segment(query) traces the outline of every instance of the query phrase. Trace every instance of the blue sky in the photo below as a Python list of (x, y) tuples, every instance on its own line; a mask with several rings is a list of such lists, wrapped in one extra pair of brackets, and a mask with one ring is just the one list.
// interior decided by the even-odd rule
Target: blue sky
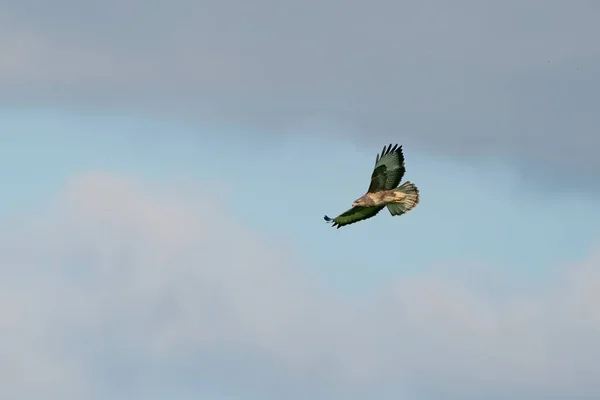
[[(38, 207), (50, 196), (54, 195), (70, 177), (85, 171), (99, 171), (128, 174), (153, 182), (184, 181), (207, 189), (207, 194), (223, 200), (233, 216), (268, 240), (283, 241), (309, 263), (332, 284), (353, 290), (360, 290), (443, 263), (473, 262), (503, 268), (523, 278), (542, 275), (556, 262), (584, 258), (599, 234), (600, 216), (594, 210), (595, 199), (576, 192), (558, 189), (554, 192), (528, 187), (510, 166), (482, 159), (474, 163), (440, 157), (406, 145), (407, 177), (418, 185), (424, 196), (418, 211), (399, 220), (386, 215), (342, 230), (328, 229), (321, 216), (341, 213), (367, 189), (375, 154), (381, 151), (381, 142), (365, 148), (346, 141), (317, 135), (316, 128), (299, 131), (276, 146), (263, 143), (256, 132), (231, 129), (222, 133), (210, 127), (192, 127), (163, 120), (138, 117), (79, 115), (64, 110), (5, 111), (1, 116), (4, 129), (2, 162), (3, 178), (8, 195), (4, 199), (3, 212), (7, 214)], [(399, 136), (388, 141), (403, 143)], [(367, 263), (378, 267), (364, 268)]]
[[(600, 364), (600, 240), (598, 131), (600, 6), (590, 1), (508, 0), (501, 2), (405, 2), (342, 0), (243, 1), (177, 0), (140, 5), (136, 0), (105, 0), (102, 4), (72, 0), (7, 0), (0, 5), (0, 168), (3, 189), (0, 204), (0, 398), (10, 399), (110, 400), (175, 398), (257, 400), (291, 399), (514, 400), (599, 398)], [(385, 210), (372, 219), (334, 230), (322, 218), (340, 214), (367, 189), (376, 154), (388, 143), (403, 144), (408, 179), (419, 187), (422, 201), (412, 212), (394, 218)]]
[[(506, 329), (518, 332), (516, 342), (529, 340), (527, 332), (546, 332), (549, 322), (536, 316), (560, 314), (567, 325), (572, 311), (550, 310), (558, 299), (580, 310), (577, 291), (545, 296), (575, 279), (575, 286), (598, 279), (583, 274), (597, 245), (599, 220), (592, 195), (574, 192), (541, 190), (527, 185), (510, 165), (484, 159), (464, 161), (429, 153), (421, 147), (405, 145), (408, 178), (419, 186), (423, 200), (415, 210), (397, 219), (385, 214), (345, 229), (333, 230), (321, 217), (344, 211), (367, 187), (375, 156), (383, 143), (364, 146), (350, 140), (317, 135), (319, 127), (297, 132), (276, 144), (261, 143), (257, 132), (187, 125), (165, 119), (84, 114), (65, 110), (3, 111), (1, 166), (5, 195), (2, 202), (4, 264), (11, 289), (22, 291), (4, 304), (16, 304), (25, 295), (29, 315), (47, 315), (39, 322), (24, 321), (20, 327), (41, 332), (52, 353), (64, 354), (57, 359), (43, 346), (38, 352), (65, 373), (72, 361), (82, 375), (76, 386), (49, 388), (57, 393), (115, 398), (177, 395), (245, 399), (262, 398), (273, 393), (272, 380), (279, 380), (283, 395), (334, 397), (407, 394), (411, 398), (439, 399), (442, 392), (459, 396), (478, 396), (491, 390), (512, 394), (516, 378), (502, 386), (465, 388), (452, 382), (475, 374), (505, 374), (506, 367), (479, 361), (485, 355), (444, 331), (457, 323), (464, 339), (476, 334), (471, 329), (485, 329), (481, 340), (497, 340), (500, 349), (509, 344), (493, 337)], [(443, 377), (435, 388), (423, 384), (438, 373), (412, 372), (395, 385), (384, 354), (370, 347), (386, 342), (404, 330), (408, 348), (388, 343), (388, 351), (403, 353), (407, 360), (426, 360), (427, 350), (466, 352), (465, 364), (456, 371), (425, 361), (416, 371), (439, 370)], [(319, 338), (295, 345), (297, 332), (269, 327), (281, 318)], [(443, 337), (427, 339), (420, 322), (413, 321), (413, 313), (422, 314)], [(535, 365), (535, 358), (517, 346), (503, 357)], [(359, 385), (344, 375), (374, 356), (374, 371), (357, 372)], [(364, 327), (335, 346), (329, 341), (348, 332), (349, 324)], [(189, 200), (166, 206), (161, 199), (175, 194)], [(209, 311), (211, 323), (201, 330), (195, 321)], [(131, 345), (147, 329), (153, 341)], [(65, 321), (57, 328), (43, 325), (50, 317)], [(154, 341), (172, 343), (155, 355)], [(304, 363), (332, 367), (312, 372)], [(521, 317), (509, 310), (523, 300)], [(535, 380), (535, 368), (517, 374)], [(526, 329), (512, 319), (534, 321)], [(578, 351), (567, 355), (566, 365), (573, 364)], [(28, 394), (17, 382), (13, 393)], [(189, 335), (213, 338), (190, 342)], [(448, 306), (447, 317), (433, 316)], [(131, 180), (153, 190), (140, 190)], [(485, 311), (470, 303), (473, 296)], [(497, 329), (483, 328), (493, 320)], [(154, 386), (141, 385), (150, 378)]]

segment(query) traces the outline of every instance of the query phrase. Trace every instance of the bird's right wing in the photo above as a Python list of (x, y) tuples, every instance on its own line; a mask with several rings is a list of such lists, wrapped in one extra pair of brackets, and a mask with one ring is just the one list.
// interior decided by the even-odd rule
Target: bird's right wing
[(369, 207), (359, 207), (361, 206), (354, 207), (348, 210), (336, 217), (332, 219), (327, 216), (324, 217), (325, 221), (329, 222), (333, 222), (332, 227), (340, 228), (342, 226), (347, 225), (363, 220), (370, 218), (374, 216), (386, 206), (382, 205), (381, 206)]
[(402, 146), (394, 145), (393, 148), (391, 144), (388, 146), (384, 146), (381, 155), (377, 154), (374, 170), (371, 177), (371, 182), (368, 191), (371, 193), (383, 190), (390, 190), (396, 188), (399, 184), (405, 172), (404, 157), (402, 150)]

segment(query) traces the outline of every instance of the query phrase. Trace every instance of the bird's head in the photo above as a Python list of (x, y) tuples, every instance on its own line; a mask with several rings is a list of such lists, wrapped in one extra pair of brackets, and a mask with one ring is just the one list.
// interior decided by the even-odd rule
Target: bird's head
[(363, 206), (364, 201), (362, 197), (356, 200), (352, 203), (352, 207), (356, 207)]

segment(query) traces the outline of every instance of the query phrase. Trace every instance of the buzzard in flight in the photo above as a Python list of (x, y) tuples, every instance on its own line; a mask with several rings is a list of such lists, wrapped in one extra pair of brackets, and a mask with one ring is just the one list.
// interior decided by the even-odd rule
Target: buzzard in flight
[(332, 226), (337, 228), (370, 218), (374, 216), (386, 206), (392, 216), (402, 215), (415, 207), (419, 202), (419, 192), (416, 186), (408, 181), (398, 187), (405, 172), (404, 158), (401, 145), (384, 146), (381, 155), (377, 154), (374, 170), (371, 177), (371, 182), (366, 194), (354, 201), (351, 208), (333, 219), (327, 216), (323, 218), (328, 222), (332, 222)]

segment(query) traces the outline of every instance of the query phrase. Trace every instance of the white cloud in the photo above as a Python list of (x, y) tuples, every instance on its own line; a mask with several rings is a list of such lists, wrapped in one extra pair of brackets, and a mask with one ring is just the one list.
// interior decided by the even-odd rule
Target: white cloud
[(160, 398), (162, 393), (191, 393), (242, 398), (329, 398), (333, 395), (360, 398), (376, 393), (383, 397), (399, 394), (415, 398), (590, 398), (599, 396), (600, 362), (599, 257), (563, 268), (548, 286), (527, 291), (510, 291), (494, 296), (485, 295), (485, 285), (433, 273), (392, 283), (368, 299), (351, 298), (319, 289), (317, 283), (293, 264), (293, 254), (275, 250), (228, 217), (215, 199), (175, 187), (151, 188), (132, 178), (93, 173), (73, 178), (44, 214), (28, 220), (24, 215), (5, 225), (0, 236), (0, 264), (3, 277), (0, 287), (0, 324), (1, 330), (0, 389), (14, 398), (79, 398), (138, 398)]

